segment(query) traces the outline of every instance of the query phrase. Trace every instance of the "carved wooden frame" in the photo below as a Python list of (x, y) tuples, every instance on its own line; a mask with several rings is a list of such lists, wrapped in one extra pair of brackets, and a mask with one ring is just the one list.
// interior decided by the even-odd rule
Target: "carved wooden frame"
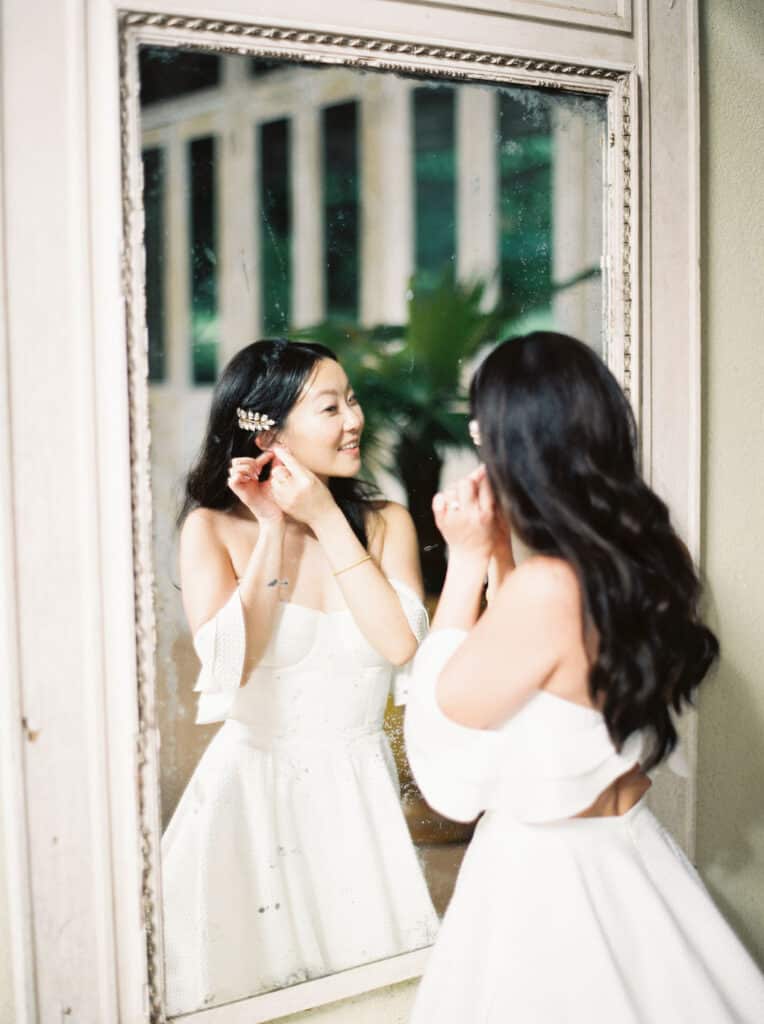
[[(147, 346), (146, 342), (137, 55), (138, 46), (147, 43), (231, 54), (339, 64), (378, 71), (415, 72), (454, 81), (522, 85), (602, 95), (607, 98), (606, 279), (608, 362), (632, 401), (638, 420), (640, 415), (639, 324), (631, 311), (637, 308), (637, 270), (639, 266), (636, 185), (639, 180), (637, 136), (637, 76), (633, 69), (576, 62), (544, 60), (527, 56), (352, 34), (281, 27), (159, 13), (122, 11), (119, 18), (120, 107), (123, 232), (122, 274), (128, 357), (137, 676), (138, 728), (136, 742), (142, 873), (142, 912), (145, 932), (149, 1019), (164, 1022), (161, 902), (159, 783), (159, 739), (155, 713), (153, 574), (151, 546), (152, 528)], [(286, 989), (184, 1016), (184, 1021), (261, 1021), (421, 974), (427, 950), (421, 950)]]

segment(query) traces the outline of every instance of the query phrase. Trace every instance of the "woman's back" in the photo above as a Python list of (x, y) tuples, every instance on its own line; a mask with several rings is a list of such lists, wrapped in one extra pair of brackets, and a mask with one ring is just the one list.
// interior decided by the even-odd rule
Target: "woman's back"
[[(591, 776), (578, 799), (573, 799), (570, 784), (564, 803), (566, 814), (623, 813), (645, 793), (651, 783), (639, 774), (639, 758), (644, 747), (643, 738), (626, 746), (637, 753), (630, 762), (612, 743), (599, 707), (593, 705), (589, 687), (589, 670), (597, 648), (596, 633), (585, 625), (580, 587), (575, 573), (562, 559), (542, 557), (526, 552), (527, 557), (506, 578), (473, 631), (470, 648), (460, 654), (457, 650), (440, 672), (434, 696), (444, 717), (456, 725), (473, 726), (494, 735), (487, 736), (488, 744), (505, 735), (511, 737), (509, 748), (531, 754), (538, 763), (546, 757), (559, 757), (566, 744), (566, 725), (571, 725), (572, 744), (580, 746), (584, 739), (576, 727), (581, 721), (596, 722), (596, 730), (588, 730), (586, 736), (595, 745), (587, 761), (600, 766), (596, 775)], [(481, 680), (466, 698), (463, 684), (466, 657), (472, 677)], [(554, 720), (547, 732), (539, 710), (549, 708)], [(514, 766), (510, 771), (525, 779), (534, 772), (530, 765), (523, 769)], [(521, 727), (529, 733), (519, 743), (516, 736)], [(628, 773), (629, 785), (624, 789), (618, 781)], [(608, 770), (602, 764), (617, 754)], [(534, 699), (539, 695), (553, 701)]]
[[(416, 657), (406, 720), (406, 746), (412, 770), (427, 802), (446, 816), (465, 821), (480, 817), (415, 1005), (411, 1023), (498, 1024), (514, 1019), (530, 1024), (558, 1021), (570, 1024), (656, 1024), (663, 1021), (711, 1024), (755, 1024), (764, 1018), (764, 983), (756, 966), (717, 911), (683, 852), (650, 812), (643, 797), (649, 782), (638, 767), (651, 743), (645, 730), (635, 730), (617, 750), (601, 710), (559, 695), (564, 691), (580, 697), (582, 639), (577, 652), (571, 623), (570, 647), (549, 645), (560, 654), (561, 672), (549, 674), (560, 692), (536, 686), (496, 725), (478, 728), (457, 723), (444, 712), (439, 699), (440, 684), (476, 632), (444, 627), (431, 633)], [(506, 645), (503, 664), (490, 651), (478, 674), (462, 661), (463, 681), (478, 691), (489, 677), (512, 679), (513, 650), (523, 657), (518, 636), (526, 622), (517, 605), (515, 618), (495, 619), (498, 638), (503, 624)], [(539, 595), (522, 586), (523, 567), (516, 570), (515, 598), (531, 602)], [(542, 615), (526, 640), (537, 642)]]

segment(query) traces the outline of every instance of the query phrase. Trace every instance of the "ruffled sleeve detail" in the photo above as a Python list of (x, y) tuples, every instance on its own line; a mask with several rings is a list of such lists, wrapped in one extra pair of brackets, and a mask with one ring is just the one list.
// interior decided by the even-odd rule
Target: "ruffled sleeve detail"
[(201, 667), (194, 689), (200, 695), (196, 724), (203, 724), (225, 720), (241, 683), (246, 649), (246, 638), (243, 609), (238, 588), (215, 616), (203, 625), (194, 636), (194, 647), (201, 662)]
[(435, 690), (437, 680), (447, 662), (468, 635), (463, 630), (445, 629), (429, 634), (414, 659), (409, 699), (405, 719), (405, 737), (408, 760), (418, 786), (428, 804), (439, 813), (453, 820), (468, 822), (473, 820), (491, 801), (498, 782), (498, 770), (501, 739), (497, 732), (465, 727), (448, 718), (438, 705)]
[[(389, 582), (396, 592), (410, 628), (416, 639), (418, 645), (421, 644), (429, 629), (429, 618), (425, 607), (415, 592), (405, 584), (395, 579), (389, 578)], [(403, 705), (407, 703), (414, 657), (402, 666), (396, 669), (393, 675), (392, 684), (393, 699), (396, 705)]]
[(642, 759), (645, 739), (642, 733), (633, 733), (619, 752), (614, 746), (602, 715), (593, 708), (577, 705), (544, 691), (536, 691), (517, 712), (496, 729), (477, 729), (458, 724), (444, 713), (437, 702), (436, 683), (449, 659), (468, 635), (464, 631), (449, 629), (429, 634), (415, 658), (405, 724), (406, 749), (413, 775), (426, 801), (438, 812), (456, 821), (471, 821), (482, 811), (507, 811), (518, 821), (537, 824), (572, 817), (587, 809), (608, 786)]

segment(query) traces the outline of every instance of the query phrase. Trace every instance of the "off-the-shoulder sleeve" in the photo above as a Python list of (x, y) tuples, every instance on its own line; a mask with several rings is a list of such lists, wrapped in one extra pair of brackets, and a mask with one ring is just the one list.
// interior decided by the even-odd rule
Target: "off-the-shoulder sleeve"
[(465, 727), (448, 718), (437, 703), (436, 684), (443, 667), (466, 637), (468, 633), (455, 629), (444, 629), (429, 634), (414, 659), (404, 726), (407, 757), (415, 779), (426, 801), (438, 812), (451, 819), (464, 822), (471, 821), (492, 802), (493, 794), (498, 782), (498, 769), (501, 738), (497, 732)]
[[(390, 583), (396, 592), (409, 625), (419, 645), (426, 635), (429, 627), (429, 618), (426, 609), (416, 593), (404, 583), (392, 578), (388, 578)], [(412, 659), (395, 670), (392, 681), (393, 700), (396, 705), (403, 705), (407, 702), (410, 683), (410, 677), (414, 659)]]
[(214, 617), (203, 625), (194, 636), (194, 647), (201, 662), (201, 667), (194, 689), (201, 694), (198, 707), (197, 724), (224, 720), (241, 682), (246, 648), (246, 638), (243, 611), (238, 587), (230, 598)]

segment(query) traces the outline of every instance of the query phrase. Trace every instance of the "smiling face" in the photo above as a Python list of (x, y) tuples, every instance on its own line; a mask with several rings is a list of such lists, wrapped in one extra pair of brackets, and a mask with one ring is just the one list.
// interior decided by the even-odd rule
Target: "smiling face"
[(352, 477), (359, 471), (361, 465), (360, 450), (360, 439), (364, 424), (363, 414), (346, 375), (339, 363), (329, 358), (318, 361), (300, 397), (291, 410), (284, 425), (275, 438), (265, 435), (258, 439), (259, 446), (265, 448), (276, 440), (286, 445), (300, 462), (320, 477)]

